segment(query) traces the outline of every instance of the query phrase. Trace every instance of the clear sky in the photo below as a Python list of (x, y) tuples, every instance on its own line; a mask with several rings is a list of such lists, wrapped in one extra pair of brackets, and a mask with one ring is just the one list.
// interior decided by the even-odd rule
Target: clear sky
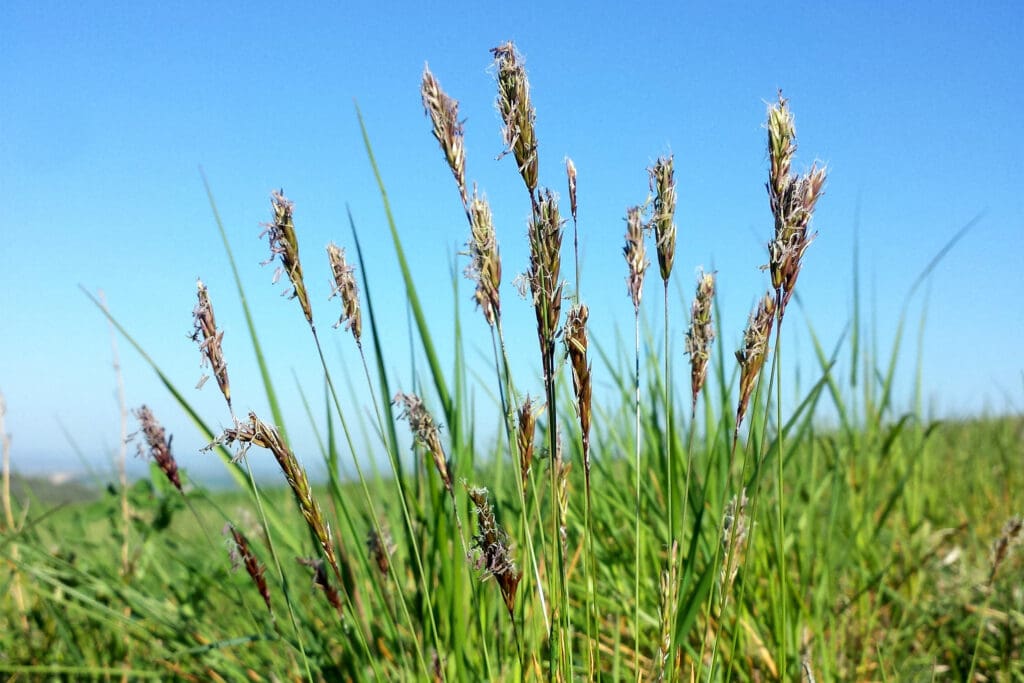
[[(236, 296), (198, 171), (205, 168), (230, 236), (300, 452), (313, 447), (292, 372), (322, 414), (321, 378), (298, 306), (278, 296), (258, 224), (270, 218), (269, 191), (281, 186), (292, 199), (315, 310), (332, 362), (357, 368), (350, 337), (330, 329), (339, 305), (329, 301), (323, 246), (330, 240), (351, 245), (344, 206), (350, 205), (370, 258), (370, 279), (387, 327), (396, 385), (411, 388), (404, 305), (380, 200), (359, 135), (353, 100), (363, 111), (402, 234), (446, 360), (453, 307), (450, 271), (467, 231), (456, 191), (424, 115), (417, 88), (426, 61), (466, 117), (468, 174), (491, 199), (504, 260), (507, 326), (516, 332), (517, 362), (530, 363), (536, 346), (531, 313), (507, 283), (526, 267), (525, 227), (529, 209), (511, 158), (495, 161), (502, 148), (489, 49), (511, 38), (525, 57), (537, 110), (541, 182), (564, 194), (563, 159), (569, 154), (578, 166), (583, 293), (591, 305), (594, 333), (607, 341), (632, 333), (622, 254), (625, 208), (647, 196), (646, 168), (661, 154), (675, 153), (679, 235), (675, 277), (688, 302), (698, 266), (717, 269), (723, 313), (719, 337), (730, 353), (738, 346), (750, 306), (768, 282), (759, 267), (772, 226), (766, 198), (765, 106), (782, 87), (797, 118), (799, 171), (818, 159), (829, 166), (829, 182), (814, 222), (821, 234), (809, 251), (798, 288), (806, 316), (830, 348), (852, 316), (854, 244), (860, 242), (863, 299), (883, 351), (890, 348), (901, 306), (915, 277), (953, 234), (979, 214), (982, 218), (941, 264), (913, 302), (899, 400), (908, 401), (920, 312), (928, 311), (922, 366), (926, 401), (936, 415), (1020, 410), (1024, 401), (1020, 341), (1024, 336), (1024, 69), (1024, 14), (1018, 2), (792, 3), (464, 3), (339, 3), (330, 8), (289, 8), (287, 3), (245, 3), (245, 11), (217, 3), (57, 3), (5, 2), (0, 34), (0, 178), (7, 200), (0, 217), (0, 389), (6, 398), (16, 468), (78, 467), (68, 434), (90, 462), (105, 469), (118, 442), (118, 415), (108, 327), (77, 286), (103, 290), (114, 312), (212, 424), (229, 422), (213, 382), (196, 393), (199, 356), (189, 337), (196, 276), (207, 281), (222, 328), (237, 408), (267, 414)], [(129, 406), (148, 403), (170, 429), (181, 464), (194, 469), (213, 457), (196, 453), (201, 439), (134, 351), (119, 341)], [(481, 317), (471, 310), (469, 282), (461, 281), (458, 295), (471, 360), (485, 373), (490, 341)], [(799, 366), (806, 381), (815, 371), (801, 313), (793, 316), (789, 373)], [(674, 300), (673, 340), (680, 376), (685, 305)], [(644, 302), (652, 325), (661, 319), (655, 267)]]

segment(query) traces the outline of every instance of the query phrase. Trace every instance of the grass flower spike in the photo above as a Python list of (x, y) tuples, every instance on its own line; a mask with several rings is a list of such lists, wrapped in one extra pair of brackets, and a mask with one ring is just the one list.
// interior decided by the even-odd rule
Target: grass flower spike
[[(560, 317), (563, 284), (560, 280), (560, 254), (563, 224), (559, 214), (557, 198), (549, 189), (539, 193), (539, 199), (534, 206), (528, 232), (530, 248), (530, 266), (527, 276), (537, 320), (537, 329), (543, 356), (553, 355), (554, 345)], [(554, 381), (549, 368), (545, 368), (546, 380)]]
[(534, 126), (535, 122), (535, 111), (530, 99), (528, 78), (521, 57), (511, 41), (490, 50), (494, 58), (498, 88), (497, 108), (504, 123), (503, 136), (507, 152), (511, 152), (516, 160), (519, 172), (532, 198), (537, 191), (538, 181), (538, 157)]
[(712, 322), (712, 311), (715, 288), (715, 274), (701, 272), (698, 276), (696, 295), (692, 304), (690, 324), (686, 336), (686, 353), (690, 356), (692, 407), (695, 411), (697, 398), (705, 383), (710, 355), (711, 345), (715, 337), (715, 331)]
[(515, 620), (514, 613), (516, 592), (522, 576), (513, 559), (508, 544), (508, 537), (505, 531), (498, 525), (485, 488), (467, 488), (467, 494), (474, 505), (477, 518), (477, 532), (472, 539), (472, 548), (478, 553), (475, 564), (477, 569), (483, 571), (486, 577), (493, 577), (498, 584), (510, 619)]
[(572, 370), (573, 385), (576, 396), (576, 406), (581, 428), (584, 466), (588, 474), (590, 469), (590, 436), (592, 387), (591, 382), (591, 367), (587, 355), (588, 347), (587, 322), (589, 315), (589, 308), (584, 304), (576, 304), (567, 314), (563, 337)]
[(463, 123), (458, 118), (458, 101), (448, 96), (442, 89), (429, 68), (425, 66), (421, 83), (421, 95), (426, 114), (430, 117), (433, 127), (433, 134), (439, 143), (458, 186), (463, 205), (468, 206), (466, 182), (464, 139)]
[(642, 297), (644, 275), (649, 263), (647, 259), (645, 250), (641, 207), (635, 206), (627, 210), (627, 219), (626, 244), (624, 248), (624, 255), (628, 265), (628, 275), (627, 279), (628, 289), (635, 311), (638, 311)]
[(769, 341), (775, 317), (776, 305), (774, 298), (769, 291), (760, 301), (751, 316), (744, 334), (744, 347), (735, 353), (741, 369), (740, 386), (740, 395), (736, 417), (735, 431), (738, 431), (745, 415), (754, 386), (766, 359)]
[(651, 221), (654, 230), (660, 273), (663, 280), (667, 282), (670, 276), (674, 260), (677, 231), (675, 221), (676, 199), (676, 189), (674, 177), (674, 163), (673, 156), (660, 158), (653, 167), (648, 169), (651, 189), (654, 193), (653, 215)]
[(231, 557), (233, 568), (237, 568), (240, 564), (244, 566), (271, 614), (273, 614), (270, 591), (265, 576), (265, 567), (258, 559), (252, 550), (248, 540), (242, 532), (229, 523), (224, 528), (224, 533), (231, 535), (233, 542)]
[(274, 276), (274, 283), (278, 281), (282, 272), (286, 273), (292, 286), (285, 293), (298, 300), (308, 323), (312, 326), (313, 322), (310, 301), (303, 277), (302, 267), (299, 257), (299, 248), (293, 218), (293, 203), (284, 196), (282, 191), (274, 191), (270, 197), (274, 216), (272, 222), (265, 225), (260, 237), (268, 235), (271, 255), (264, 265), (279, 257), (281, 264)]
[(517, 433), (517, 441), (520, 460), (520, 468), (523, 490), (525, 491), (527, 487), (534, 454), (536, 422), (539, 411), (528, 394), (518, 410)]
[(471, 236), (467, 244), (470, 261), (465, 270), (466, 277), (476, 283), (474, 298), (488, 323), (493, 326), (500, 315), (501, 304), (499, 290), (502, 273), (502, 266), (493, 224), (492, 212), (487, 200), (479, 195), (475, 189), (467, 210), (471, 229)]
[[(147, 406), (143, 405), (133, 413), (140, 422), (140, 430), (145, 440), (149, 455), (156, 463), (166, 477), (179, 492), (183, 492), (177, 465), (171, 451), (171, 445), (172, 437), (166, 437), (164, 429)], [(138, 455), (143, 458), (147, 453), (142, 444), (138, 444)]]
[[(192, 340), (199, 343), (199, 348), (203, 357), (202, 365), (208, 365), (211, 369), (230, 410), (231, 406), (231, 396), (226, 363), (223, 356), (222, 347), (223, 331), (217, 329), (214, 313), (207, 288), (203, 282), (197, 279), (197, 293), (198, 301), (193, 311), (194, 325)], [(205, 375), (200, 379), (199, 388), (205, 383), (207, 378)]]
[(345, 251), (332, 242), (326, 246), (334, 282), (334, 288), (329, 299), (340, 296), (343, 309), (342, 315), (334, 326), (336, 328), (344, 323), (346, 329), (351, 331), (357, 344), (361, 346), (361, 312), (358, 295), (358, 289), (354, 274), (354, 268), (346, 262)]
[(441, 442), (439, 429), (433, 418), (427, 410), (419, 396), (400, 392), (395, 395), (393, 403), (402, 407), (402, 411), (398, 418), (407, 420), (416, 442), (429, 452), (446, 489), (450, 495), (454, 496), (453, 484), (443, 446)]

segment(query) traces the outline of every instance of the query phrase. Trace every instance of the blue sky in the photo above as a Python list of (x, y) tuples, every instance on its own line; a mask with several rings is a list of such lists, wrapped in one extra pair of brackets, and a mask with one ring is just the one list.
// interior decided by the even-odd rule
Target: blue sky
[[(103, 319), (78, 289), (104, 290), (113, 311), (212, 423), (229, 422), (213, 383), (196, 393), (199, 357), (189, 338), (196, 276), (207, 281), (222, 328), (237, 407), (266, 413), (235, 292), (197, 168), (205, 168), (230, 236), (300, 452), (313, 447), (292, 374), (321, 406), (320, 372), (298, 306), (279, 297), (258, 225), (270, 217), (269, 191), (281, 186), (296, 203), (296, 220), (319, 327), (338, 366), (358, 368), (349, 337), (329, 329), (339, 310), (328, 294), (323, 248), (330, 239), (350, 245), (344, 206), (350, 205), (367, 249), (371, 282), (388, 331), (396, 383), (411, 388), (404, 307), (382, 207), (359, 135), (353, 99), (363, 111), (415, 273), (443, 349), (452, 318), (451, 270), (467, 230), (454, 186), (424, 117), (417, 87), (426, 61), (466, 118), (468, 174), (491, 199), (504, 260), (507, 327), (522, 332), (515, 356), (529, 378), (535, 344), (530, 310), (507, 283), (526, 267), (525, 228), (528, 207), (511, 158), (495, 161), (502, 148), (488, 49), (511, 38), (526, 58), (537, 112), (541, 182), (564, 194), (563, 159), (571, 155), (579, 171), (582, 290), (591, 307), (595, 335), (629, 337), (632, 323), (621, 252), (624, 210), (647, 196), (646, 168), (661, 154), (675, 153), (680, 235), (674, 276), (688, 301), (698, 265), (717, 269), (723, 313), (719, 338), (729, 352), (738, 345), (749, 308), (767, 283), (760, 266), (772, 225), (765, 194), (764, 105), (782, 87), (798, 120), (798, 170), (823, 160), (831, 174), (814, 223), (821, 235), (810, 249), (798, 289), (807, 318), (830, 347), (852, 315), (852, 249), (859, 240), (864, 300), (883, 350), (890, 348), (901, 307), (915, 277), (949, 238), (978, 214), (982, 218), (940, 265), (912, 304), (900, 400), (909, 400), (918, 320), (927, 305), (926, 339), (921, 355), (926, 403), (937, 415), (1020, 410), (1023, 398), (1019, 340), (1024, 337), (1024, 143), (1022, 139), (1024, 14), (1016, 3), (657, 3), (521, 4), (469, 3), (460, 8), (386, 2), (297, 9), (252, 2), (243, 10), (196, 2), (95, 4), (10, 2), (4, 5), (0, 61), (6, 91), (0, 105), (0, 178), (8, 200), (0, 219), (3, 292), (0, 296), (0, 389), (6, 397), (16, 468), (77, 467), (65, 429), (92, 464), (105, 469), (119, 437), (109, 334)], [(119, 341), (129, 406), (149, 403), (175, 436), (180, 463), (199, 470), (212, 457), (194, 452), (203, 443), (135, 352)], [(458, 295), (471, 359), (486, 359), (491, 342), (464, 280)], [(806, 382), (813, 371), (802, 313), (793, 317), (789, 373), (799, 366)], [(653, 270), (644, 302), (652, 324), (660, 320), (660, 294)], [(680, 370), (685, 306), (674, 301), (673, 340)]]

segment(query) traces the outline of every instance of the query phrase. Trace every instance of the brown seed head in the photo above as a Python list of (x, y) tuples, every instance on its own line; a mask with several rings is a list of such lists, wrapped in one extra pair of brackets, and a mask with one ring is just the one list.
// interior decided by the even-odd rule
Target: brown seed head
[(354, 268), (346, 262), (344, 249), (340, 248), (332, 242), (328, 244), (327, 249), (334, 282), (334, 287), (329, 299), (340, 296), (343, 308), (342, 315), (334, 326), (336, 328), (344, 323), (346, 329), (351, 331), (356, 341), (357, 345), (361, 345), (361, 312), (358, 295), (358, 288), (354, 275)]
[(517, 441), (520, 460), (521, 474), (523, 490), (527, 488), (534, 452), (536, 421), (542, 407), (536, 406), (528, 394), (518, 410), (517, 431)]
[(330, 604), (341, 614), (345, 613), (341, 597), (336, 587), (332, 584), (328, 575), (324, 561), (319, 558), (300, 558), (296, 558), (298, 563), (312, 570), (312, 583), (314, 588), (322, 591), (329, 604)]
[(642, 219), (642, 209), (639, 205), (627, 209), (627, 228), (625, 239), (624, 255), (628, 266), (628, 275), (627, 280), (628, 290), (634, 305), (635, 312), (638, 312), (642, 296), (644, 274), (649, 264), (646, 255), (644, 240), (644, 231)]
[(776, 307), (775, 298), (770, 291), (759, 301), (756, 310), (752, 313), (744, 334), (744, 347), (735, 353), (741, 368), (740, 389), (740, 398), (737, 412), (735, 429), (738, 431), (746, 411), (752, 392), (765, 360), (775, 316)]
[(137, 445), (137, 453), (139, 457), (144, 457), (148, 454), (157, 464), (166, 477), (179, 492), (183, 492), (177, 465), (171, 451), (171, 445), (172, 437), (165, 437), (165, 431), (151, 411), (145, 404), (133, 412), (140, 423), (140, 430), (146, 442), (146, 449), (141, 443)]
[(427, 66), (425, 66), (421, 84), (421, 95), (426, 114), (430, 117), (433, 127), (433, 134), (439, 143), (458, 186), (462, 202), (465, 207), (468, 202), (466, 184), (464, 138), (463, 122), (458, 119), (458, 101), (450, 97), (443, 91), (438, 82)]
[(484, 578), (493, 577), (497, 582), (510, 617), (514, 620), (514, 607), (517, 588), (522, 577), (521, 573), (517, 568), (508, 545), (508, 536), (496, 521), (493, 510), (488, 500), (487, 488), (467, 488), (467, 495), (474, 504), (477, 517), (477, 531), (472, 540), (472, 547), (476, 554), (475, 567), (484, 572)]
[(670, 276), (674, 260), (677, 228), (674, 219), (676, 207), (676, 189), (674, 177), (674, 156), (659, 158), (653, 167), (649, 168), (650, 187), (654, 195), (653, 215), (651, 220), (654, 230), (660, 271), (663, 281), (667, 282)]
[(396, 546), (388, 528), (386, 522), (382, 522), (380, 534), (375, 527), (370, 529), (367, 536), (367, 547), (370, 557), (374, 562), (382, 575), (386, 576), (390, 568), (390, 559), (396, 549)]
[(414, 441), (428, 451), (433, 459), (435, 466), (449, 494), (454, 495), (453, 486), (448, 464), (440, 437), (438, 426), (425, 407), (420, 397), (414, 394), (407, 394), (399, 392), (394, 396), (393, 404), (401, 406), (402, 410), (397, 418), (407, 420), (414, 437)]
[(1008, 556), (1012, 548), (1024, 539), (1024, 519), (1015, 516), (1008, 520), (1004, 526), (1000, 537), (993, 546), (991, 568), (987, 585), (991, 586), (1000, 567)]
[(538, 159), (534, 125), (535, 121), (535, 111), (530, 99), (528, 78), (521, 57), (511, 41), (490, 50), (494, 58), (498, 90), (497, 107), (504, 123), (503, 137), (506, 148), (506, 153), (511, 152), (515, 157), (519, 171), (532, 198), (537, 189), (538, 177)]
[(769, 106), (767, 123), (770, 166), (767, 188), (771, 210), (774, 218), (774, 236), (768, 247), (772, 284), (781, 299), (780, 319), (795, 288), (804, 254), (817, 235), (809, 230), (816, 203), (822, 194), (826, 176), (826, 169), (813, 165), (808, 173), (802, 176), (791, 173), (792, 158), (796, 150), (796, 137), (793, 117), (780, 91), (777, 104)]
[[(222, 347), (223, 331), (217, 329), (213, 309), (209, 297), (207, 288), (203, 282), (197, 279), (197, 293), (198, 301), (193, 311), (194, 327), (191, 339), (199, 344), (199, 348), (202, 356), (201, 366), (209, 366), (215, 376), (222, 394), (231, 410), (231, 397), (226, 362), (223, 356)], [(200, 380), (198, 388), (205, 383), (207, 376), (203, 375)]]
[(592, 394), (591, 375), (591, 366), (588, 360), (588, 336), (586, 327), (589, 315), (588, 307), (581, 303), (571, 308), (567, 315), (563, 333), (563, 337), (572, 370), (574, 392), (576, 396), (576, 406), (581, 428), (583, 457), (585, 469), (589, 472), (590, 466), (590, 450), (589, 433), (591, 421), (591, 398)]
[(577, 173), (576, 168), (572, 159), (568, 157), (566, 159), (566, 172), (568, 180), (568, 185), (570, 202), (571, 214), (574, 221), (577, 219)]
[(271, 263), (275, 257), (279, 257), (281, 264), (275, 273), (273, 282), (277, 282), (282, 272), (286, 273), (292, 286), (285, 294), (298, 299), (308, 323), (313, 325), (311, 308), (307, 290), (304, 283), (297, 238), (293, 220), (293, 203), (284, 196), (282, 191), (273, 191), (271, 197), (273, 216), (273, 222), (264, 225), (264, 229), (260, 236), (268, 235), (271, 257), (261, 265)]
[(539, 201), (534, 204), (528, 232), (530, 247), (530, 267), (527, 275), (536, 314), (538, 333), (543, 354), (553, 346), (559, 323), (563, 284), (560, 280), (560, 253), (563, 223), (559, 214), (557, 196), (549, 190), (539, 192)]
[(499, 290), (501, 279), (501, 261), (493, 223), (491, 210), (486, 198), (480, 196), (475, 189), (467, 210), (471, 229), (471, 235), (467, 245), (470, 262), (464, 272), (465, 276), (477, 283), (474, 298), (490, 325), (494, 325), (496, 320), (500, 315), (500, 299)]
[(711, 345), (716, 335), (712, 321), (712, 312), (715, 287), (715, 274), (699, 272), (695, 298), (692, 304), (690, 324), (686, 336), (685, 352), (690, 356), (691, 376), (692, 406), (695, 410), (698, 395), (705, 383), (710, 355)]
[(240, 564), (244, 566), (253, 583), (263, 599), (268, 609), (272, 613), (271, 598), (268, 585), (265, 578), (265, 567), (256, 556), (244, 534), (234, 526), (229, 523), (224, 526), (224, 533), (232, 535), (233, 545), (230, 554), (233, 569), (237, 569)]
[(324, 555), (337, 576), (341, 576), (330, 529), (314, 496), (305, 471), (276, 428), (260, 420), (254, 413), (250, 411), (247, 422), (237, 422), (233, 428), (227, 428), (215, 443), (207, 446), (207, 450), (217, 444), (228, 446), (238, 442), (240, 448), (235, 460), (244, 456), (249, 448), (254, 445), (271, 451), (284, 474), (298, 506), (309, 528), (317, 540)]

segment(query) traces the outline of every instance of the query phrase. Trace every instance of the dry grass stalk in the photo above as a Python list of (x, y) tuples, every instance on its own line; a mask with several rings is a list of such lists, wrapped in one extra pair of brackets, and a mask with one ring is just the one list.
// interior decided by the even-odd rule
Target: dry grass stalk
[(755, 311), (751, 315), (744, 336), (744, 347), (735, 353), (741, 369), (740, 386), (740, 395), (736, 417), (735, 431), (738, 432), (746, 412), (752, 392), (767, 355), (768, 345), (775, 317), (776, 302), (769, 291), (759, 302)]
[(517, 441), (520, 458), (521, 479), (524, 493), (527, 487), (535, 449), (535, 439), (536, 421), (541, 409), (536, 406), (528, 394), (518, 410), (517, 431)]
[(233, 569), (237, 569), (240, 563), (243, 565), (264, 601), (269, 611), (273, 614), (270, 591), (265, 576), (265, 567), (257, 558), (244, 534), (233, 525), (229, 523), (224, 526), (224, 533), (230, 533), (233, 540), (233, 546), (230, 554)]
[(493, 326), (500, 315), (500, 297), (499, 290), (502, 273), (501, 261), (494, 229), (491, 209), (486, 199), (478, 194), (475, 188), (467, 210), (471, 231), (471, 237), (467, 243), (468, 253), (471, 259), (465, 270), (465, 276), (476, 283), (474, 298), (488, 323)]
[(779, 314), (780, 320), (794, 290), (804, 254), (816, 235), (810, 232), (810, 224), (816, 204), (822, 193), (826, 176), (826, 169), (813, 164), (809, 172), (802, 176), (791, 173), (792, 158), (796, 150), (796, 139), (794, 119), (780, 90), (777, 104), (769, 106), (767, 123), (770, 170), (767, 185), (771, 210), (775, 219), (774, 238), (769, 244), (770, 269), (773, 286), (779, 299)]
[(539, 193), (539, 199), (534, 205), (528, 231), (530, 247), (530, 265), (527, 277), (536, 314), (538, 335), (545, 362), (545, 382), (553, 382), (553, 367), (554, 345), (560, 317), (563, 284), (560, 279), (560, 254), (563, 223), (559, 214), (557, 198), (549, 189)]
[(654, 665), (657, 669), (656, 676), (651, 676), (653, 680), (662, 681), (667, 680), (670, 675), (671, 666), (669, 666), (671, 654), (672, 628), (678, 597), (679, 585), (678, 562), (678, 542), (673, 539), (669, 553), (668, 570), (662, 572), (660, 584), (660, 635), (658, 648), (654, 661)]
[(368, 533), (367, 538), (367, 548), (370, 557), (374, 562), (381, 574), (386, 577), (390, 568), (390, 559), (396, 550), (396, 546), (385, 521), (380, 524), (380, 533), (378, 533), (377, 528), (371, 528)]
[(1000, 566), (1004, 563), (1013, 547), (1019, 543), (1024, 537), (1024, 518), (1014, 516), (1004, 524), (1000, 537), (993, 546), (991, 569), (987, 585), (992, 586)]
[(627, 209), (627, 228), (625, 239), (624, 255), (628, 266), (629, 274), (627, 278), (628, 291), (633, 302), (635, 312), (638, 312), (642, 296), (644, 274), (649, 265), (644, 244), (644, 231), (642, 219), (642, 209), (639, 205)]
[(327, 251), (334, 281), (334, 287), (329, 299), (339, 296), (342, 303), (342, 315), (334, 325), (335, 329), (344, 323), (345, 329), (351, 331), (357, 344), (361, 347), (361, 310), (358, 295), (358, 288), (354, 275), (354, 267), (347, 263), (344, 250), (332, 242), (327, 245)]
[(415, 443), (425, 448), (430, 454), (447, 491), (454, 498), (453, 484), (437, 424), (417, 395), (399, 392), (394, 397), (393, 404), (401, 406), (402, 410), (397, 418), (407, 420), (414, 437)]
[(143, 405), (133, 413), (140, 422), (140, 430), (145, 440), (148, 451), (140, 444), (136, 445), (139, 457), (144, 457), (148, 454), (157, 464), (166, 477), (179, 492), (183, 492), (177, 465), (171, 451), (171, 445), (172, 437), (166, 437), (164, 429), (156, 419), (151, 410), (147, 405)]
[(506, 148), (506, 153), (511, 152), (515, 157), (519, 171), (532, 199), (537, 191), (538, 175), (538, 165), (537, 144), (535, 136), (535, 112), (530, 99), (528, 78), (521, 57), (511, 41), (490, 50), (494, 58), (498, 88), (497, 108), (504, 122), (503, 137)]
[(318, 589), (322, 591), (329, 604), (337, 610), (340, 615), (344, 610), (342, 600), (339, 592), (331, 582), (327, 573), (325, 564), (321, 558), (296, 558), (298, 563), (311, 569), (313, 573), (312, 580), (314, 588)]
[(691, 307), (691, 316), (685, 342), (685, 352), (690, 357), (691, 377), (692, 412), (696, 410), (697, 400), (706, 380), (711, 347), (715, 334), (712, 318), (713, 301), (715, 290), (715, 274), (699, 272), (695, 298)]
[(488, 493), (486, 488), (467, 488), (467, 494), (474, 505), (477, 518), (477, 532), (472, 539), (472, 549), (478, 553), (475, 562), (476, 569), (484, 571), (484, 578), (493, 577), (498, 584), (509, 616), (514, 621), (514, 610), (516, 593), (522, 574), (517, 568), (508, 545), (508, 535), (496, 522), (493, 509), (488, 501)]
[[(222, 344), (224, 332), (217, 328), (214, 313), (207, 288), (201, 280), (197, 279), (197, 303), (193, 311), (194, 329), (191, 339), (199, 344), (199, 349), (202, 355), (201, 365), (210, 367), (221, 391), (231, 411), (231, 395), (226, 362), (223, 355)], [(199, 382), (198, 387), (202, 386), (208, 378), (204, 375)]]
[(590, 430), (592, 410), (591, 405), (592, 388), (591, 379), (591, 366), (588, 360), (588, 337), (586, 325), (589, 317), (589, 308), (584, 304), (578, 304), (571, 308), (567, 315), (563, 333), (563, 339), (572, 370), (574, 392), (576, 396), (576, 406), (580, 424), (585, 472), (589, 479), (590, 465)]
[(723, 517), (722, 546), (723, 555), (726, 559), (721, 568), (722, 595), (727, 594), (731, 588), (741, 565), (749, 530), (747, 514), (747, 508), (749, 501), (744, 488), (738, 496), (734, 496), (726, 506)]
[(296, 458), (275, 427), (260, 420), (254, 413), (250, 411), (247, 422), (236, 422), (235, 427), (226, 429), (216, 442), (228, 446), (236, 442), (241, 446), (235, 460), (244, 457), (249, 447), (255, 445), (271, 451), (278, 463), (294, 496), (301, 513), (332, 569), (340, 580), (341, 574), (330, 529), (314, 496), (306, 474)]
[(282, 191), (274, 191), (270, 197), (274, 216), (272, 222), (265, 225), (260, 237), (268, 236), (271, 256), (263, 265), (271, 262), (279, 256), (281, 264), (275, 272), (273, 282), (277, 283), (282, 272), (286, 273), (292, 286), (285, 294), (298, 299), (307, 322), (312, 326), (313, 322), (310, 301), (303, 277), (301, 262), (299, 256), (299, 248), (293, 218), (293, 203), (284, 196)]
[(458, 101), (448, 96), (441, 88), (438, 82), (427, 66), (425, 65), (421, 83), (421, 95), (426, 114), (430, 117), (433, 127), (433, 134), (439, 143), (458, 186), (463, 205), (468, 206), (468, 198), (466, 184), (464, 137), (463, 123), (458, 118)]
[(674, 177), (674, 157), (660, 157), (653, 167), (649, 168), (650, 187), (654, 195), (653, 213), (651, 221), (654, 230), (660, 273), (664, 282), (668, 283), (674, 260), (677, 230), (674, 218), (676, 209), (676, 189)]

